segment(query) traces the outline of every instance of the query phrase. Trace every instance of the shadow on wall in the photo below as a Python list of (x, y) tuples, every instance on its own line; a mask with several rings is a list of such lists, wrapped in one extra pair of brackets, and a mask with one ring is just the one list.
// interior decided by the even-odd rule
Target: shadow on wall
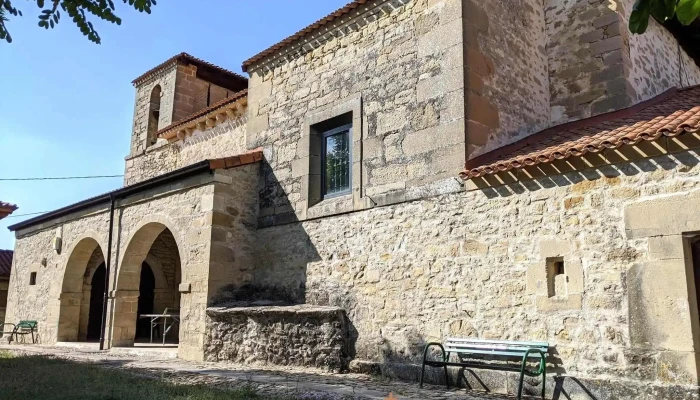
[[(527, 192), (533, 192), (544, 189), (569, 186), (585, 181), (590, 181), (602, 178), (614, 178), (622, 176), (630, 177), (659, 170), (671, 171), (675, 169), (688, 170), (700, 164), (700, 156), (697, 151), (657, 155), (652, 158), (639, 159), (640, 153), (651, 156), (659, 152), (658, 148), (653, 147), (653, 143), (644, 142), (634, 146), (628, 146), (606, 152), (604, 156), (600, 154), (590, 154), (577, 158), (568, 159), (526, 168), (473, 179), (474, 184), (489, 198), (506, 197)], [(603, 161), (603, 157), (618, 164), (610, 165)], [(518, 171), (517, 175), (522, 180), (516, 180), (513, 175), (513, 171)], [(699, 144), (688, 143), (687, 146)]]

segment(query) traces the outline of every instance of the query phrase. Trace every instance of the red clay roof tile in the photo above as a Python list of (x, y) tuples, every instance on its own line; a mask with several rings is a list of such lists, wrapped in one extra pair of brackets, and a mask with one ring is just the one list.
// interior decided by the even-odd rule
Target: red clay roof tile
[(360, 6), (372, 0), (354, 0), (342, 7), (292, 35), (243, 62), (242, 66), (243, 72), (248, 72), (248, 67), (252, 64), (264, 58), (273, 54), (283, 48), (295, 42), (308, 34), (341, 17), (351, 12)]
[(157, 137), (163, 137), (166, 133), (170, 132), (179, 127), (186, 124), (195, 119), (196, 119), (236, 101), (246, 97), (248, 90), (244, 89), (230, 96), (215, 103), (208, 107), (198, 111), (192, 114), (187, 117), (161, 129), (157, 133)]
[(15, 205), (7, 203), (0, 201), (0, 219), (2, 219), (13, 213), (18, 207)]
[(625, 145), (633, 145), (643, 141), (653, 141), (663, 136), (673, 137), (686, 133), (694, 133), (700, 131), (700, 85), (680, 90), (672, 89), (657, 97), (629, 108), (565, 124), (544, 130), (512, 144), (477, 157), (467, 162), (466, 170), (459, 174), (465, 179), (469, 179), (567, 158), (582, 156), (587, 153), (595, 153)]
[(263, 158), (263, 152), (262, 148), (257, 148), (244, 153), (239, 155), (223, 158), (209, 160), (211, 170), (217, 169), (232, 168), (236, 167), (255, 163), (261, 161)]
[(200, 66), (204, 66), (223, 74), (237, 81), (243, 82), (247, 82), (247, 78), (243, 76), (231, 71), (210, 63), (199, 58), (193, 56), (185, 52), (182, 52), (157, 65), (144, 73), (132, 81), (133, 84), (138, 84), (157, 72), (162, 70), (174, 62), (194, 64)]

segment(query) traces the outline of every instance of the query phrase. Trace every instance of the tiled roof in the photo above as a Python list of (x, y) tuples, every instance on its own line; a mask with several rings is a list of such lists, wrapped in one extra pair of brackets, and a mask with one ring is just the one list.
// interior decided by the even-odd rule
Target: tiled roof
[(262, 161), (264, 157), (262, 148), (257, 148), (238, 155), (216, 159), (207, 159), (146, 180), (86, 199), (82, 201), (35, 217), (7, 227), (11, 232), (23, 229), (61, 217), (87, 208), (109, 203), (113, 199), (118, 199), (133, 195), (158, 186), (179, 181), (195, 174), (218, 169), (227, 169), (251, 164)]
[(0, 201), (0, 219), (2, 219), (11, 214), (18, 208), (16, 205), (11, 204)]
[(244, 88), (244, 90), (237, 92), (230, 96), (217, 102), (206, 108), (196, 112), (187, 117), (172, 124), (158, 131), (156, 136), (163, 137), (168, 136), (166, 134), (184, 126), (193, 121), (227, 105), (246, 97), (248, 90)]
[(243, 62), (242, 67), (243, 71), (247, 72), (250, 65), (264, 58), (273, 54), (286, 46), (295, 42), (310, 33), (326, 25), (351, 12), (360, 6), (373, 0), (354, 0), (337, 10), (292, 35)]
[(13, 256), (13, 250), (0, 250), (0, 277), (9, 277), (11, 271)]
[(169, 66), (174, 62), (193, 64), (206, 67), (228, 76), (233, 79), (240, 81), (247, 81), (247, 78), (243, 77), (243, 76), (193, 56), (187, 53), (183, 52), (172, 57), (160, 64), (149, 70), (135, 79), (132, 83), (137, 84), (143, 81), (147, 78)]
[(547, 129), (512, 144), (477, 157), (467, 162), (466, 170), (459, 174), (465, 179), (474, 178), (497, 173), (584, 155), (627, 145), (633, 145), (643, 141), (653, 141), (663, 136), (673, 137), (686, 133), (694, 133), (700, 131), (700, 85), (680, 90), (672, 89), (655, 98), (626, 109), (597, 116)]
[(262, 148), (256, 148), (240, 155), (217, 159), (209, 160), (209, 166), (211, 170), (232, 168), (245, 165), (252, 164), (256, 162), (262, 161), (263, 157), (264, 157)]

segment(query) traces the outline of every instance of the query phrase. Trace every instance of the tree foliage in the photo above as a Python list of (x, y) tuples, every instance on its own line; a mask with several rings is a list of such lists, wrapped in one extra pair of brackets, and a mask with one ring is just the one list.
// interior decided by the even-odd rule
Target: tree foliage
[[(99, 44), (101, 40), (88, 16), (92, 16), (119, 25), (121, 20), (115, 13), (115, 5), (113, 0), (30, 0), (35, 2), (40, 11), (38, 25), (46, 29), (54, 28), (61, 20), (62, 12), (66, 14), (80, 30), (90, 41)], [(23, 12), (13, 5), (12, 0), (0, 0), (0, 40), (12, 43), (12, 37), (7, 28), (8, 16), (21, 17)], [(156, 0), (122, 0), (126, 4), (141, 12), (151, 13), (152, 6), (156, 5)]]
[(645, 32), (648, 26), (650, 17), (654, 17), (658, 22), (663, 23), (670, 19), (675, 18), (682, 24), (687, 26), (697, 19), (700, 15), (700, 0), (637, 0), (630, 15), (629, 28), (632, 33), (641, 34)]

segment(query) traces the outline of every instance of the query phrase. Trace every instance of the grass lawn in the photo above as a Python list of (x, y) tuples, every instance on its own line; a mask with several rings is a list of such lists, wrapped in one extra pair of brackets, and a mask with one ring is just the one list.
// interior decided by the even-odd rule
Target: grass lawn
[(37, 356), (14, 356), (8, 352), (0, 351), (0, 400), (31, 399), (42, 400), (80, 399), (101, 400), (125, 399), (134, 400), (159, 400), (163, 399), (192, 400), (234, 400), (253, 399), (292, 400), (293, 398), (282, 399), (259, 395), (250, 387), (226, 390), (199, 385), (180, 385), (164, 380), (146, 377), (112, 368), (108, 368), (67, 360)]

